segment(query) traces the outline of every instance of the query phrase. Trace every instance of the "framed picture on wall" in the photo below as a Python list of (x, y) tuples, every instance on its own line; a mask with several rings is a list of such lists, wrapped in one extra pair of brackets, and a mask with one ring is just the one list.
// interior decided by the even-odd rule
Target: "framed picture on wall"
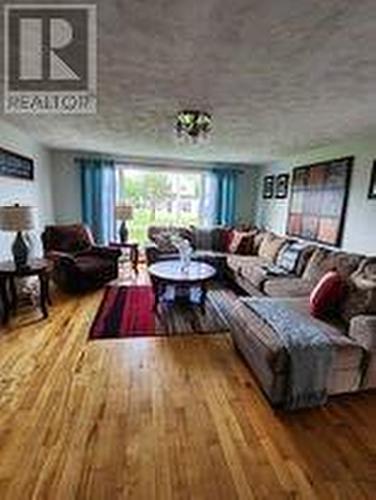
[(373, 168), (372, 169), (370, 183), (368, 197), (370, 199), (376, 199), (376, 159), (373, 164)]
[(34, 163), (33, 159), (23, 156), (17, 153), (12, 152), (2, 148), (0, 148), (0, 176), (8, 177), (26, 180), (34, 180)]
[(275, 177), (271, 175), (269, 176), (265, 176), (263, 182), (263, 198), (265, 199), (269, 199), (273, 198), (274, 194), (274, 187)]
[(276, 179), (275, 194), (275, 198), (279, 199), (283, 199), (287, 198), (288, 194), (289, 178), (289, 174), (279, 174)]
[(334, 246), (340, 246), (344, 225), (353, 161), (353, 157), (340, 158), (306, 166), (298, 167), (293, 170), (287, 228), (287, 234), (298, 237)]

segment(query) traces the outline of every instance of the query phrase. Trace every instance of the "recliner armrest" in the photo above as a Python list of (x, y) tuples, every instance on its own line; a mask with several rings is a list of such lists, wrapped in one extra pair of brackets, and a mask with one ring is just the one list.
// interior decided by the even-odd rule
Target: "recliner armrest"
[(350, 320), (349, 335), (350, 337), (358, 342), (362, 347), (368, 351), (376, 350), (376, 315), (359, 315)]
[(70, 254), (65, 252), (59, 251), (50, 251), (46, 253), (45, 257), (55, 263), (59, 262), (63, 262), (62, 261), (66, 263), (72, 264), (76, 263), (74, 257)]
[(121, 250), (118, 248), (113, 247), (103, 246), (94, 245), (88, 249), (77, 254), (78, 256), (89, 255), (96, 255), (100, 257), (116, 260), (121, 256)]

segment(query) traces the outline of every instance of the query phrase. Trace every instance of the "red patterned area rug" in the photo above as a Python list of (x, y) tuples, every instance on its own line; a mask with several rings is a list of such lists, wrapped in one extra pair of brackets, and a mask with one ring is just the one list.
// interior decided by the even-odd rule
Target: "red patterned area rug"
[(226, 318), (226, 313), (238, 296), (230, 289), (213, 289), (208, 291), (204, 311), (198, 306), (181, 303), (160, 303), (157, 312), (153, 311), (154, 301), (154, 295), (151, 286), (133, 286), (117, 286), (107, 287), (95, 318), (90, 330), (89, 338), (93, 340), (98, 339), (137, 337), (151, 336), (225, 333), (230, 330)]

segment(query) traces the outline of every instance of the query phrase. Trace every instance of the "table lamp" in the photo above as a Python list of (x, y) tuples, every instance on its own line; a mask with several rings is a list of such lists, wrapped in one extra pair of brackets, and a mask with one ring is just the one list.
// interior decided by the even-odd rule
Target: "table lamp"
[(115, 213), (116, 219), (122, 221), (119, 230), (119, 235), (121, 243), (126, 243), (128, 239), (128, 229), (126, 225), (126, 221), (133, 219), (133, 207), (129, 205), (124, 204), (116, 206)]
[(32, 230), (35, 226), (35, 208), (28, 206), (21, 206), (17, 204), (13, 206), (6, 206), (0, 207), (0, 230), (11, 232), (16, 232), (16, 237), (12, 245), (12, 252), (15, 265), (17, 269), (23, 268), (27, 266), (29, 251), (29, 246), (23, 235), (23, 231)]

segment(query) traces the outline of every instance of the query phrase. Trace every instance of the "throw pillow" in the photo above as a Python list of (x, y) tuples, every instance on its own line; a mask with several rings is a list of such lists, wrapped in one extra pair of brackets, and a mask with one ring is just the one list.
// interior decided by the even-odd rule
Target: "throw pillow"
[(259, 256), (264, 258), (272, 262), (275, 262), (275, 260), (281, 247), (286, 243), (286, 239), (278, 236), (272, 233), (267, 233), (262, 242), (259, 249)]
[(328, 271), (320, 280), (312, 291), (310, 297), (310, 311), (313, 316), (320, 318), (324, 317), (329, 313), (334, 311), (338, 308), (344, 292), (344, 284), (340, 274), (336, 271)]
[(252, 255), (253, 253), (253, 249), (254, 239), (255, 233), (252, 233), (252, 232), (242, 238), (239, 245), (236, 253), (240, 255)]
[(238, 253), (240, 246), (245, 238), (249, 238), (253, 235), (249, 232), (245, 232), (239, 231), (235, 229), (235, 230), (232, 231), (232, 234), (231, 241), (228, 248), (229, 253), (234, 253), (232, 254)]
[(276, 265), (284, 269), (290, 273), (297, 273), (297, 268), (303, 252), (306, 247), (306, 243), (296, 241), (294, 242), (289, 242), (282, 246), (278, 254), (276, 261)]
[(330, 268), (327, 267), (328, 259), (332, 252), (327, 249), (318, 247), (313, 253), (307, 264), (306, 268), (303, 274), (303, 279), (309, 281), (317, 283), (320, 279)]
[(264, 239), (268, 233), (266, 231), (262, 230), (258, 231), (254, 238), (253, 245), (253, 254), (258, 256), (260, 247)]
[(171, 235), (173, 235), (169, 232), (159, 232), (161, 233), (155, 235), (154, 237), (154, 241), (158, 247), (158, 250), (163, 253), (177, 253), (178, 251), (176, 247), (172, 244), (171, 239)]
[(300, 277), (303, 273), (306, 267), (309, 260), (312, 256), (313, 253), (317, 247), (314, 245), (306, 245), (300, 254), (295, 271), (295, 274)]
[(229, 247), (232, 239), (233, 233), (233, 228), (229, 227), (223, 227), (220, 229), (219, 246), (218, 251), (221, 252), (227, 252), (229, 251)]

